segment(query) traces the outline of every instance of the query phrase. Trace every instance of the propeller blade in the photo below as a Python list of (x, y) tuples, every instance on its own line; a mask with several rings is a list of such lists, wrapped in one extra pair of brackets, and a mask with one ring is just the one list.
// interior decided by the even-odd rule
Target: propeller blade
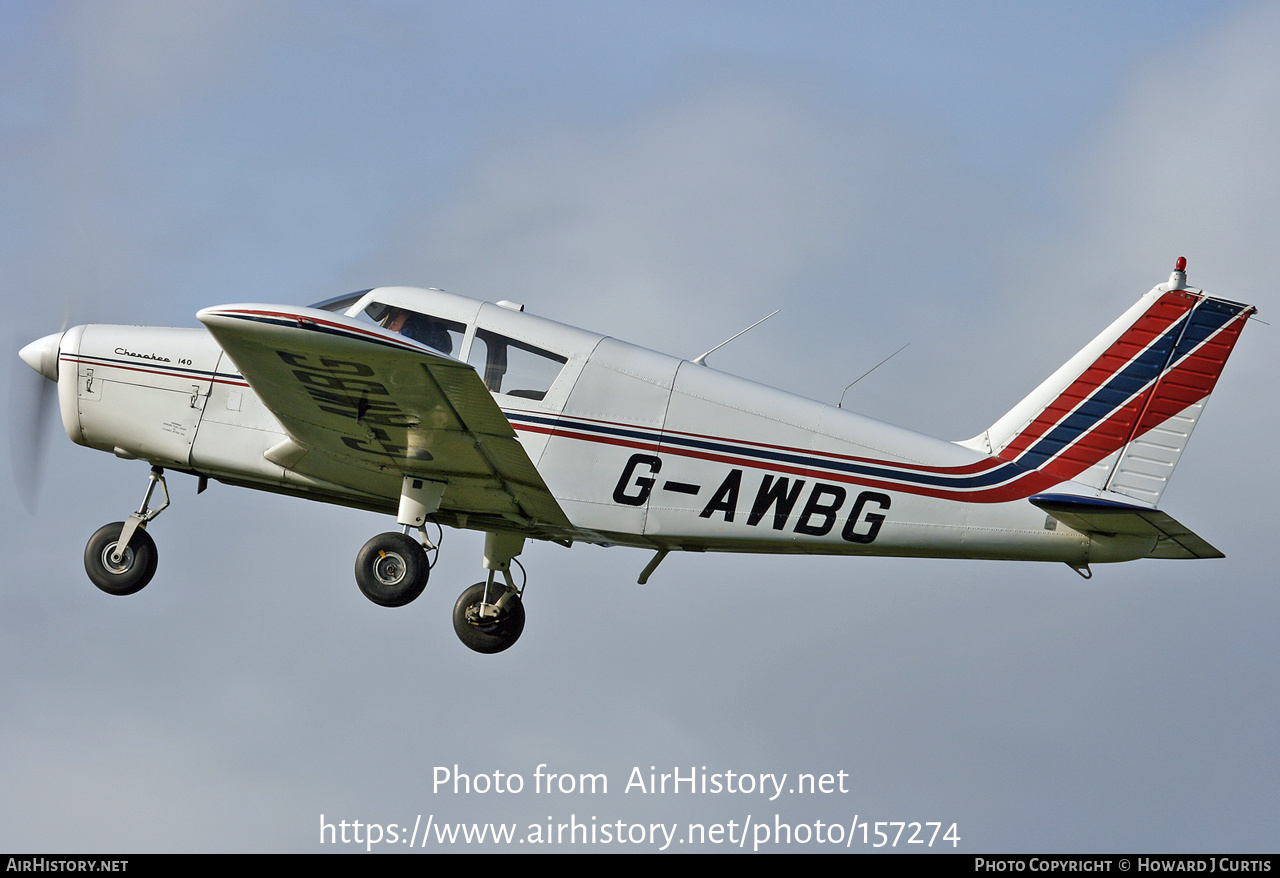
[(11, 463), (16, 491), (27, 512), (35, 515), (43, 475), (46, 447), (52, 412), (56, 408), (57, 384), (49, 378), (56, 378), (58, 335), (53, 335), (22, 347), (22, 358), (34, 371), (14, 365), (11, 369), (11, 380), (9, 414)]

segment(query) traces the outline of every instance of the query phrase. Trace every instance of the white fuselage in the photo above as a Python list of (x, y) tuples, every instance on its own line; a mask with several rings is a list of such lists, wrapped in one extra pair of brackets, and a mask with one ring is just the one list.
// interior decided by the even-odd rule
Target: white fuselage
[[(436, 291), (411, 291), (420, 307), (467, 325), (466, 336), (453, 356), (466, 362), (479, 331), (494, 331), (560, 355), (566, 362), (541, 399), (494, 393), (530, 458), (573, 527), (555, 538), (673, 550), (905, 555), (1065, 561), (1074, 565), (1141, 557), (1153, 548), (1154, 538), (1083, 535), (1055, 521), (1025, 498), (1046, 489), (1085, 495), (1091, 491), (950, 442), (935, 439), (674, 357), (506, 308)], [(61, 340), (59, 394), (64, 426), (76, 443), (234, 484), (395, 513), (401, 478), (321, 455), (293, 453), (285, 430), (206, 330), (95, 325), (71, 329)], [(483, 517), (450, 508), (447, 492), (437, 518), (446, 524), (491, 529)]]

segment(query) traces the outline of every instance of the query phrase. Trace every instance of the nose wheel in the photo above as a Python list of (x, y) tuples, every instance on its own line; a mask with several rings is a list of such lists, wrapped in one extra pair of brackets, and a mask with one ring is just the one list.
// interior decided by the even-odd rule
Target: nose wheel
[[(84, 560), (86, 572), (93, 583), (104, 592), (119, 596), (134, 594), (146, 586), (154, 576), (157, 567), (158, 553), (154, 542), (145, 529), (146, 525), (168, 507), (170, 503), (162, 467), (152, 467), (146, 492), (140, 508), (124, 521), (104, 525), (93, 534), (85, 548)], [(150, 505), (156, 487), (161, 489), (164, 499), (161, 505), (153, 509)]]
[(125, 522), (115, 522), (103, 526), (95, 532), (86, 545), (84, 559), (86, 572), (93, 584), (106, 593), (119, 596), (134, 594), (147, 585), (156, 572), (158, 557), (155, 543), (146, 531), (140, 528), (134, 531), (128, 544), (121, 553), (118, 548)]

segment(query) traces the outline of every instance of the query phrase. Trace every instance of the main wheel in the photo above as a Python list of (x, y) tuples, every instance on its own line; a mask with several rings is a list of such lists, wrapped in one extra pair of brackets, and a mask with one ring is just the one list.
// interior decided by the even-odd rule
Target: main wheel
[(355, 578), (360, 589), (367, 598), (379, 606), (396, 607), (406, 605), (418, 597), (426, 587), (430, 570), (425, 551), (419, 543), (405, 534), (388, 532), (376, 536), (369, 540), (360, 551), (355, 562)]
[[(512, 646), (520, 636), (525, 623), (525, 613), (520, 597), (514, 594), (506, 604), (502, 613), (495, 619), (480, 619), (480, 609), (484, 598), (485, 582), (480, 582), (468, 588), (461, 594), (454, 607), (453, 620), (455, 631), (464, 645), (477, 652), (488, 654), (500, 652)], [(495, 601), (504, 586), (496, 585), (491, 588), (490, 598)]]
[(86, 546), (84, 556), (85, 569), (92, 582), (105, 593), (121, 596), (136, 593), (148, 584), (156, 571), (158, 555), (154, 541), (141, 526), (135, 530), (121, 560), (117, 564), (112, 559), (125, 522), (113, 522), (102, 527), (93, 534)]

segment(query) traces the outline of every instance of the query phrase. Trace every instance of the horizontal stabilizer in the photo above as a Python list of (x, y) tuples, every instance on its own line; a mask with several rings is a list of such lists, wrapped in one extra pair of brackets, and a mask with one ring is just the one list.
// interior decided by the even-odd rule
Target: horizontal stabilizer
[(1058, 494), (1040, 494), (1029, 498), (1033, 504), (1073, 529), (1085, 533), (1156, 536), (1159, 542), (1147, 557), (1180, 559), (1201, 558), (1221, 558), (1225, 555), (1165, 513), (1158, 510), (1104, 499)]

